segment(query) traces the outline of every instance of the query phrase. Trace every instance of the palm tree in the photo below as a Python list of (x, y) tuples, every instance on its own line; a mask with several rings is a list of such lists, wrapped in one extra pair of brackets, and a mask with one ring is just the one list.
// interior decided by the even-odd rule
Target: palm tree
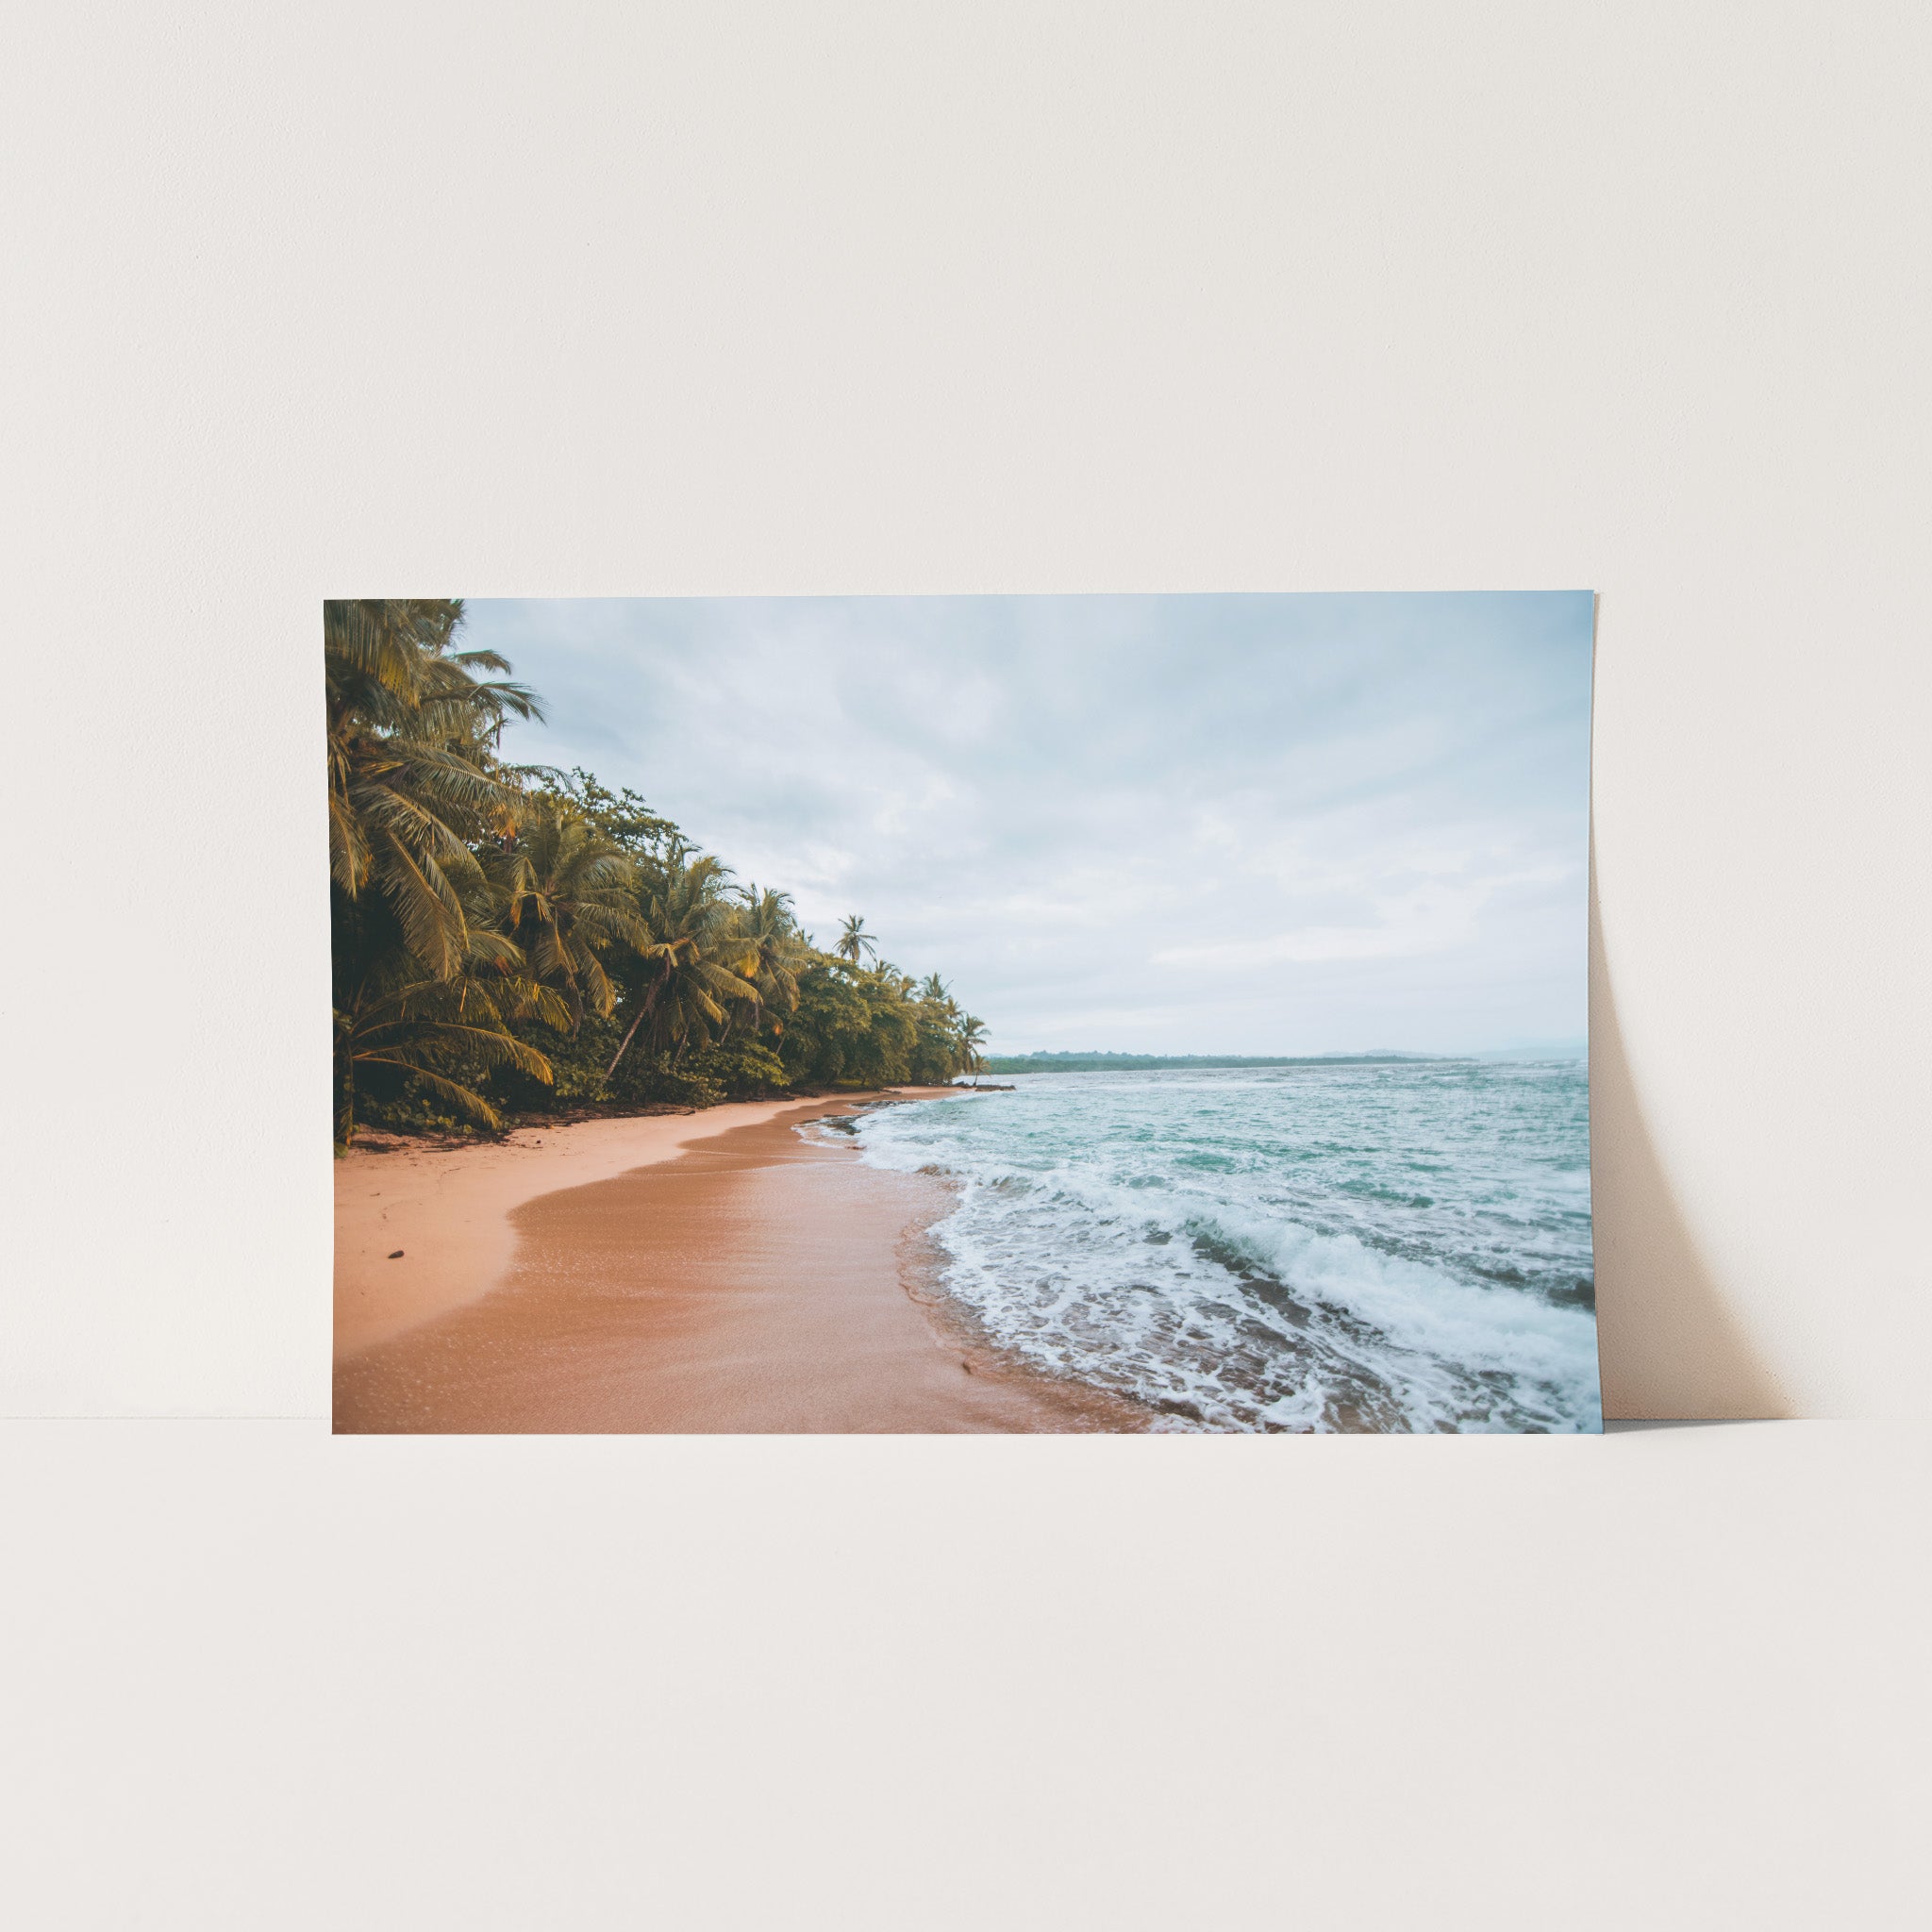
[(958, 1023), (957, 1034), (965, 1070), (976, 1075), (983, 1070), (983, 1059), (979, 1050), (987, 1036), (987, 1028), (984, 1022), (974, 1016), (962, 1014)]
[(513, 1065), (546, 1082), (552, 1072), (543, 1057), (508, 1032), (508, 1021), (533, 1017), (567, 1027), (572, 1012), (560, 995), (531, 979), (521, 948), (493, 926), (495, 911), (477, 850), (509, 836), (525, 811), (525, 772), (503, 765), (496, 747), (506, 717), (541, 718), (541, 707), (525, 688), (485, 675), (510, 669), (494, 653), (455, 650), (463, 607), (456, 600), (363, 600), (325, 603), (324, 627), (339, 1141), (345, 1146), (354, 1133), (358, 1073), (382, 1068), (489, 1125), (497, 1116), (472, 1084), (493, 1065)]
[(404, 942), (432, 978), (450, 978), (461, 971), (481, 876), (470, 846), (483, 835), (513, 826), (521, 808), (520, 774), (501, 768), (494, 750), (506, 716), (541, 718), (537, 698), (520, 684), (481, 679), (476, 674), (510, 670), (496, 653), (450, 650), (463, 613), (458, 600), (363, 600), (325, 604), (325, 646), (331, 873), (335, 886), (353, 902), (373, 883), (392, 910)]
[(508, 1030), (508, 1020), (532, 1018), (566, 1024), (570, 1014), (556, 991), (529, 979), (514, 968), (515, 948), (495, 935), (476, 934), (469, 963), (471, 970), (450, 979), (404, 971), (408, 956), (394, 956), (363, 976), (334, 1008), (337, 1145), (346, 1149), (354, 1137), (358, 1076), (370, 1068), (387, 1068), (487, 1127), (500, 1126), (500, 1113), (468, 1083), (478, 1072), (508, 1065), (549, 1086), (555, 1079), (549, 1059)]
[(853, 914), (843, 919), (841, 935), (835, 945), (834, 951), (857, 968), (864, 956), (877, 957), (877, 950), (873, 937), (865, 931), (862, 917)]
[(677, 840), (664, 863), (641, 872), (639, 908), (647, 936), (635, 950), (637, 968), (625, 989), (638, 1009), (605, 1074), (611, 1075), (641, 1027), (649, 1022), (649, 1043), (658, 1049), (674, 1043), (680, 1058), (693, 1033), (703, 1037), (727, 1024), (726, 1001), (757, 1001), (758, 988), (724, 961), (743, 956), (741, 948), (734, 952), (730, 928), (729, 870), (708, 854), (688, 858), (691, 847)]
[[(755, 997), (751, 1004), (751, 1028), (755, 1035), (761, 1029), (767, 1007), (779, 1007), (788, 1014), (797, 1009), (799, 995), (797, 974), (809, 963), (813, 952), (799, 931), (791, 912), (791, 894), (749, 885), (741, 891), (742, 905), (732, 916), (728, 936), (735, 944), (732, 958), (724, 962), (755, 988)], [(782, 1036), (783, 1021), (773, 1019), (774, 1032)]]
[(635, 865), (622, 848), (566, 803), (540, 795), (517, 828), (484, 849), (483, 863), (502, 929), (516, 943), (532, 975), (561, 992), (571, 1007), (571, 1032), (575, 1033), (586, 1008), (608, 1017), (617, 996), (602, 957), (621, 945), (641, 953), (651, 939), (635, 901)]

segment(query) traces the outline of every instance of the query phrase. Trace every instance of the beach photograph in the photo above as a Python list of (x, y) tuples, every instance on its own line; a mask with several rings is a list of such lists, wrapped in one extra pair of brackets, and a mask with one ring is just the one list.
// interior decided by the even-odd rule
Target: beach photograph
[(325, 605), (335, 1143), (334, 1428), (340, 1433), (1571, 1433), (1601, 1429), (1591, 1218), (1587, 988), (1591, 594), (1524, 592), (338, 601)]

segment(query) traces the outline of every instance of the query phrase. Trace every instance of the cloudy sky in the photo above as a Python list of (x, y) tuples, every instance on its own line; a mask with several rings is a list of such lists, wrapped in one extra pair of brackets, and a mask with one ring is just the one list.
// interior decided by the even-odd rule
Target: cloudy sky
[(1586, 855), (1591, 601), (1586, 592), (1512, 594), (471, 601), (466, 642), (500, 649), (547, 702), (549, 724), (506, 733), (505, 753), (627, 783), (748, 880), (791, 891), (804, 924), (828, 944), (845, 912), (861, 913), (890, 959), (913, 974), (940, 970), (989, 1025), (992, 1049), (1283, 1054), (1378, 1049), (1462, 1052), (1580, 1043), (1585, 1030)]

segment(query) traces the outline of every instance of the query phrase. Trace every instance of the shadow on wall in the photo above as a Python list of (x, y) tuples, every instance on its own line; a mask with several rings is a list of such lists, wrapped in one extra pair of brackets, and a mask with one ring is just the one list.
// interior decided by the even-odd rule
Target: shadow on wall
[(1592, 1191), (1599, 1339), (1605, 1416), (1617, 1419), (1756, 1419), (1791, 1415), (1791, 1401), (1750, 1343), (1696, 1242), (1656, 1148), (1627, 1058), (1602, 941), (1592, 854), (1590, 903), (1590, 1057)]

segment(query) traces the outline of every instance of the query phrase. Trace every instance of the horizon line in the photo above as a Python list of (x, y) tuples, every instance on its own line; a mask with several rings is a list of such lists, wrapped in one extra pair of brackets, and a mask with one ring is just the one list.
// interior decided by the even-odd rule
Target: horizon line
[(1513, 1056), (1546, 1058), (1587, 1058), (1588, 1038), (1461, 1050), (1375, 1048), (1338, 1049), (1316, 1052), (1267, 1054), (1229, 1052), (1175, 1052), (1153, 1050), (1083, 1049), (984, 1050), (982, 1057), (987, 1060), (1075, 1058), (1231, 1060), (1260, 1063), (1347, 1059), (1400, 1060), (1405, 1059), (1448, 1060)]

